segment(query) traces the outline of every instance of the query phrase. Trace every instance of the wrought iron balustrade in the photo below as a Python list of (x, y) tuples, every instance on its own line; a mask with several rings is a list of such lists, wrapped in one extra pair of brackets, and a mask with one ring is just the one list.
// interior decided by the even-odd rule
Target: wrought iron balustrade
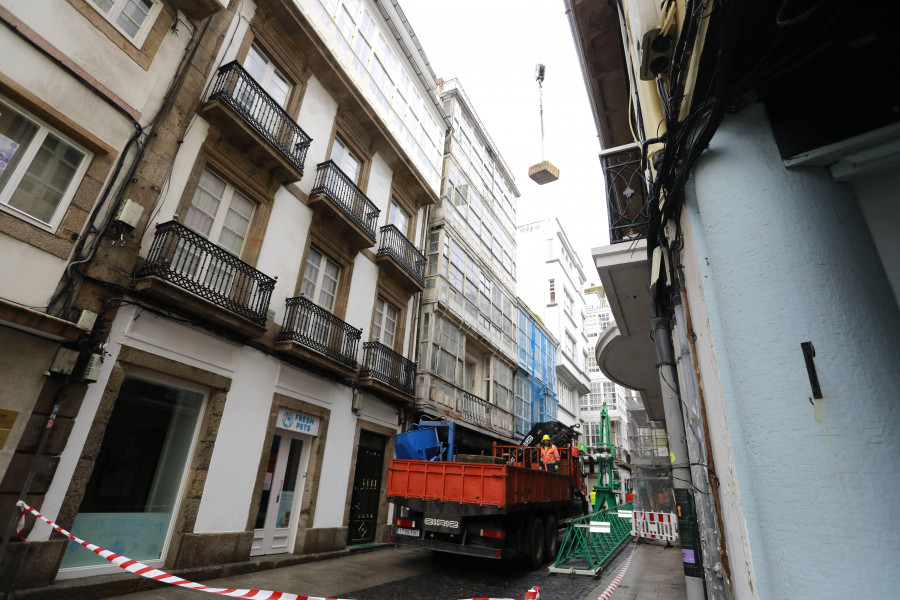
[(303, 172), (308, 149), (312, 140), (268, 93), (248, 74), (238, 62), (234, 61), (223, 66), (219, 70), (209, 100), (219, 99), (231, 107), (261, 135), (295, 166)]
[(641, 167), (641, 149), (635, 143), (601, 152), (601, 160), (605, 175), (610, 237), (610, 243), (626, 242), (646, 238), (649, 220), (649, 211), (644, 174)]
[(276, 280), (264, 274), (194, 231), (175, 221), (170, 221), (157, 226), (146, 262), (138, 272), (137, 277), (154, 276), (159, 277), (221, 307), (228, 309), (259, 325), (265, 326), (267, 312)]
[(419, 282), (424, 285), (426, 258), (394, 225), (387, 225), (380, 228), (381, 238), (378, 254), (387, 254), (393, 257), (404, 266), (407, 271)]
[(300, 297), (286, 299), (286, 311), (281, 331), (277, 339), (279, 341), (295, 341), (302, 345), (331, 358), (352, 368), (356, 368), (358, 347), (362, 331), (350, 325), (301, 295)]
[(381, 381), (398, 389), (411, 396), (415, 394), (415, 384), (416, 364), (377, 341), (363, 343), (364, 355), (363, 367), (359, 377), (370, 377)]
[(367, 232), (372, 238), (376, 237), (375, 228), (380, 211), (374, 204), (333, 161), (330, 160), (317, 165), (316, 179), (310, 195), (322, 194), (328, 197), (340, 207), (342, 211)]

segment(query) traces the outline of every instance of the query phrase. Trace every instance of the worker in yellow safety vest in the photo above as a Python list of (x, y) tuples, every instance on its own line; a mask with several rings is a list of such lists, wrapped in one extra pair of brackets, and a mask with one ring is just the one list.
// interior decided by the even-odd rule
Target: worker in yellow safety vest
[(593, 488), (589, 495), (590, 499), (590, 503), (592, 508), (592, 510), (596, 510), (596, 490), (594, 489)]
[(541, 456), (541, 462), (544, 470), (551, 472), (557, 472), (560, 458), (558, 447), (551, 443), (549, 435), (544, 435), (542, 439)]

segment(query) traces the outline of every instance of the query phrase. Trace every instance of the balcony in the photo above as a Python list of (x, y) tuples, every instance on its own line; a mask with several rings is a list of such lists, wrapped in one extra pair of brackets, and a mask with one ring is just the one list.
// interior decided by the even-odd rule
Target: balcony
[(360, 386), (377, 390), (396, 400), (411, 402), (415, 395), (415, 377), (417, 365), (379, 342), (374, 341), (363, 344), (364, 354), (363, 367), (360, 372)]
[(425, 256), (393, 225), (385, 225), (380, 230), (381, 236), (380, 245), (376, 257), (376, 262), (385, 269), (388, 274), (412, 291), (419, 292), (424, 289), (425, 283), (424, 279), (426, 260)]
[(303, 296), (286, 299), (286, 310), (281, 331), (277, 338), (275, 346), (277, 350), (311, 363), (343, 376), (352, 377), (356, 376), (358, 346), (362, 331), (353, 327)]
[(311, 139), (290, 117), (237, 62), (232, 62), (219, 69), (210, 97), (201, 110), (202, 115), (216, 126), (227, 140), (253, 162), (272, 172), (275, 178), (284, 185), (298, 181), (303, 177), (304, 164)]
[(202, 20), (218, 11), (226, 9), (228, 4), (227, 0), (173, 0), (172, 4), (176, 8), (183, 11), (186, 15), (198, 21)]
[(652, 308), (646, 296), (649, 267), (646, 255), (646, 240), (639, 240), (633, 245), (613, 245), (593, 249), (592, 254), (597, 272), (607, 293), (614, 321), (598, 339), (594, 351), (597, 364), (607, 378), (625, 387), (638, 391), (642, 402), (652, 420), (664, 420), (661, 383), (656, 365), (657, 361), (655, 345), (646, 333), (653, 319)]
[(314, 186), (310, 193), (309, 204), (324, 219), (334, 222), (339, 232), (345, 236), (347, 243), (358, 249), (373, 247), (376, 241), (375, 229), (380, 211), (374, 204), (332, 160), (318, 164)]
[(606, 191), (611, 243), (627, 242), (646, 238), (649, 220), (649, 208), (646, 201), (646, 190), (644, 177), (641, 165), (641, 149), (636, 143), (602, 151), (600, 156), (605, 175)]
[(420, 408), (428, 408), (450, 417), (458, 419), (488, 432), (510, 437), (514, 436), (514, 424), (515, 418), (512, 412), (506, 410), (464, 390), (458, 388), (432, 375), (427, 401), (423, 401), (421, 396), (416, 400)]
[(136, 274), (136, 289), (150, 297), (188, 312), (214, 324), (236, 330), (244, 336), (257, 337), (265, 331), (266, 317), (275, 281), (194, 231), (175, 221), (158, 224), (146, 262)]

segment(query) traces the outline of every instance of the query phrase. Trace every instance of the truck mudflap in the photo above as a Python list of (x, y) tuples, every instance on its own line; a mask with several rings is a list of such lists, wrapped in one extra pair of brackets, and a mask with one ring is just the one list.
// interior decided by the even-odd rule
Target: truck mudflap
[(457, 543), (453, 543), (427, 539), (409, 537), (401, 535), (394, 535), (392, 540), (395, 545), (412, 547), (462, 555), (498, 559), (503, 558), (503, 550), (496, 548), (492, 548), (472, 546), (463, 546)]

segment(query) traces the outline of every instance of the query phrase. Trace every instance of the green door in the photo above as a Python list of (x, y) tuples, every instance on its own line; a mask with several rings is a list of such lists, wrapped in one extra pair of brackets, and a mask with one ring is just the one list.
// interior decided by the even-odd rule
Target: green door
[(349, 519), (348, 546), (374, 542), (378, 517), (378, 509), (381, 495), (380, 488), (384, 458), (385, 438), (363, 430), (360, 434), (360, 439), (357, 457)]

